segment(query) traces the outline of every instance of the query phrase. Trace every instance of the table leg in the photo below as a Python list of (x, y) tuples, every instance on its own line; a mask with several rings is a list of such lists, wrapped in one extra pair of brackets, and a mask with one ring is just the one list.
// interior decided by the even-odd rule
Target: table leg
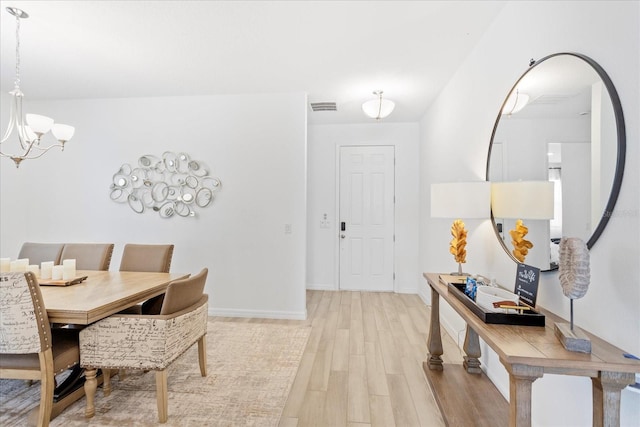
[(464, 367), (468, 373), (477, 374), (481, 374), (482, 372), (480, 367), (481, 363), (479, 360), (481, 353), (478, 334), (472, 328), (467, 325), (465, 339), (463, 348), (465, 353), (463, 364)]
[(441, 357), (443, 353), (443, 349), (441, 336), (439, 314), (439, 295), (435, 289), (431, 287), (431, 309), (430, 326), (428, 338), (428, 348), (429, 352), (428, 359), (423, 365), (427, 365), (428, 368), (432, 370), (443, 370), (443, 361)]
[(505, 365), (510, 375), (510, 427), (531, 427), (531, 391), (533, 381), (543, 376), (543, 368), (534, 366), (517, 365)]
[(593, 422), (593, 427), (616, 427), (620, 425), (620, 408), (621, 390), (627, 386), (635, 382), (635, 375), (632, 373), (613, 372), (601, 371), (597, 378), (592, 378)]
[(97, 378), (96, 380), (97, 368), (85, 368), (85, 382), (84, 387), (86, 398), (86, 402), (85, 417), (90, 418), (94, 416), (95, 412), (95, 406), (94, 402), (97, 385)]
[[(54, 398), (50, 420), (52, 420), (62, 413), (65, 409), (85, 395), (85, 391), (83, 384), (85, 380), (84, 373), (84, 369), (75, 369), (62, 384), (57, 387), (54, 393)], [(28, 416), (28, 425), (37, 425), (37, 417), (39, 410), (39, 405), (32, 410)], [(103, 376), (98, 374), (97, 378), (96, 385), (100, 385), (102, 382)], [(64, 393), (61, 392), (62, 388), (65, 388)]]

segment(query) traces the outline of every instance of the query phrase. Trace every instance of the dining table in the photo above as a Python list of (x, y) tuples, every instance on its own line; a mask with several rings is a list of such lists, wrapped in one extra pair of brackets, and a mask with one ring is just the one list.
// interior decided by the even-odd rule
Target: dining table
[[(41, 281), (40, 287), (49, 320), (55, 326), (66, 325), (63, 327), (80, 327), (91, 324), (135, 305), (155, 296), (163, 294), (170, 283), (176, 280), (187, 278), (190, 274), (176, 273), (97, 271), (78, 270), (75, 279), (64, 281)], [(71, 404), (84, 395), (82, 369), (78, 367), (56, 389), (51, 417), (52, 420)]]

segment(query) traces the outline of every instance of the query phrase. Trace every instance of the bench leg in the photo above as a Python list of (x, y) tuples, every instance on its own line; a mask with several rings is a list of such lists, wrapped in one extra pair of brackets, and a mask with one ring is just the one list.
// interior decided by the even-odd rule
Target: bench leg
[(207, 365), (206, 350), (206, 335), (203, 335), (198, 341), (198, 349), (199, 365), (201, 374), (204, 378), (207, 374), (207, 370), (206, 363)]
[(111, 383), (110, 379), (113, 372), (109, 369), (102, 369), (103, 383), (103, 395), (105, 396), (109, 396), (111, 392)]
[(168, 402), (167, 371), (168, 370), (164, 369), (156, 372), (156, 389), (157, 397), (158, 417), (160, 423), (166, 423), (168, 416)]

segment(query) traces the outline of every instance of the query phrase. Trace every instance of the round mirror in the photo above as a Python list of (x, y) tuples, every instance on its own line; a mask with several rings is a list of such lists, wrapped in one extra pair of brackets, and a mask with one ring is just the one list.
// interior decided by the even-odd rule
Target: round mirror
[(521, 262), (513, 256), (510, 230), (516, 228), (516, 219), (521, 219), (529, 230), (526, 237), (533, 245), (522, 262), (539, 268), (544, 271), (557, 269), (558, 263), (558, 244), (562, 237), (580, 237), (591, 248), (603, 231), (614, 208), (622, 181), (625, 160), (626, 140), (624, 118), (619, 98), (614, 86), (607, 74), (595, 61), (583, 55), (574, 53), (557, 53), (530, 63), (530, 67), (518, 80), (509, 93), (495, 122), (488, 154), (486, 179), (493, 182), (553, 181), (553, 220), (527, 219), (527, 212), (519, 212), (520, 218), (501, 218), (492, 216), (495, 232), (506, 252), (517, 262)]

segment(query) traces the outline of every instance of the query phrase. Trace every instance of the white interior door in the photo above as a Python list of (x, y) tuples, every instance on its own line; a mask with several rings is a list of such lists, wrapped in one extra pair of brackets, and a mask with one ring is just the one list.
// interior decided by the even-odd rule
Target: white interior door
[(339, 285), (340, 289), (353, 290), (394, 291), (394, 205), (395, 191), (394, 187), (395, 152), (393, 146), (346, 146), (340, 148), (340, 157), (339, 220), (338, 227), (340, 247)]

